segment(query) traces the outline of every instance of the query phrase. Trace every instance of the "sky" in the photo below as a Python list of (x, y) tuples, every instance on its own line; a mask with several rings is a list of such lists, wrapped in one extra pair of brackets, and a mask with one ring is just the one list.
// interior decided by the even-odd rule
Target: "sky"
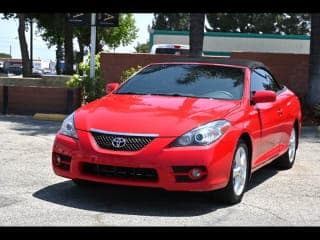
[[(2, 14), (0, 14), (0, 53), (6, 53), (10, 54), (10, 47), (11, 49), (11, 54), (13, 58), (21, 58), (20, 46), (18, 36), (18, 19), (2, 20)], [(136, 25), (139, 30), (138, 34), (138, 38), (130, 45), (125, 47), (120, 47), (116, 49), (116, 52), (123, 53), (132, 53), (135, 51), (134, 48), (138, 43), (144, 43), (149, 40), (148, 25), (152, 26), (153, 13), (141, 13), (137, 14), (133, 14), (136, 21)], [(35, 59), (50, 60), (55, 61), (55, 45), (49, 49), (46, 44), (36, 32), (37, 32), (36, 28), (34, 23), (33, 46), (33, 58)], [(30, 37), (29, 32), (26, 32), (26, 38), (29, 49), (29, 45)]]

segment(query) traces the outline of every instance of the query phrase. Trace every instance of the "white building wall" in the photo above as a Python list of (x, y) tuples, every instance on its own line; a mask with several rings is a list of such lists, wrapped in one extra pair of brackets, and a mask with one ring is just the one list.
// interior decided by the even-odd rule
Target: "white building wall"
[[(226, 52), (234, 52), (238, 51), (255, 52), (282, 53), (290, 53), (305, 54), (309, 54), (310, 44), (310, 40), (308, 39), (265, 38), (261, 37), (238, 37), (208, 36), (204, 36), (204, 42), (203, 51)], [(189, 44), (189, 35), (169, 35), (163, 34), (163, 35), (155, 33), (153, 36), (153, 44)]]

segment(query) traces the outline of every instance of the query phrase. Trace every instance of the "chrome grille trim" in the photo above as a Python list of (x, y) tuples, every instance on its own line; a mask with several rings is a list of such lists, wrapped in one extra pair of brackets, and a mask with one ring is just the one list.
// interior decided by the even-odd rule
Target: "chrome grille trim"
[(93, 128), (92, 129), (91, 127), (90, 132), (94, 132), (104, 134), (120, 136), (125, 136), (142, 137), (150, 137), (154, 138), (159, 136), (159, 134), (149, 134), (133, 133), (116, 132), (101, 130)]

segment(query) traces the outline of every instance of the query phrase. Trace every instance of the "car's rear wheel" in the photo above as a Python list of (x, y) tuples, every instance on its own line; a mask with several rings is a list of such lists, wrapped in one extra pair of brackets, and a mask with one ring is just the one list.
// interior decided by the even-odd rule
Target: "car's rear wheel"
[(241, 201), (247, 185), (249, 172), (248, 169), (249, 157), (248, 148), (244, 140), (240, 139), (238, 143), (235, 151), (231, 168), (229, 180), (227, 187), (223, 189), (218, 191), (219, 196), (222, 201), (229, 204), (233, 204), (237, 203)]
[(276, 160), (276, 166), (281, 169), (291, 169), (295, 161), (297, 146), (297, 134), (296, 129), (294, 126), (291, 132), (289, 140), (288, 149), (286, 153), (279, 157), (280, 158)]

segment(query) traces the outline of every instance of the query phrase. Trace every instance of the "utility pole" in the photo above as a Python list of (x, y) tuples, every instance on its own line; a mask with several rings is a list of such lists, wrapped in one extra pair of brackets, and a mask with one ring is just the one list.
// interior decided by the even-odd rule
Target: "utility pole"
[[(91, 15), (91, 36), (90, 67), (90, 79), (94, 80), (95, 76), (95, 63), (96, 41), (96, 26), (109, 27), (114, 27), (119, 25), (118, 20), (118, 14), (100, 13), (98, 15), (98, 19), (95, 18), (97, 14), (93, 13)], [(84, 25), (88, 24), (89, 21), (90, 23), (90, 15), (88, 14), (81, 13), (73, 14), (69, 13), (68, 15), (67, 13), (67, 21), (69, 24), (80, 25)]]
[(91, 15), (91, 50), (90, 67), (90, 79), (92, 79), (92, 81), (95, 77), (95, 59), (96, 41), (96, 15), (97, 14), (93, 13)]

